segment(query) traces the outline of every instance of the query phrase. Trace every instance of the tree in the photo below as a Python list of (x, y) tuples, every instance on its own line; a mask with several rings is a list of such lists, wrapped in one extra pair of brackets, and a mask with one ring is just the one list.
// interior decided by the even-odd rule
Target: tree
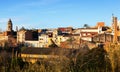
[(83, 28), (84, 27), (85, 28), (89, 28), (89, 25), (88, 24), (84, 24)]
[(81, 56), (81, 54), (77, 56), (75, 68), (76, 68), (77, 72), (82, 72), (80, 71), (87, 72), (111, 72), (111, 66), (109, 58), (105, 55), (107, 55), (107, 52), (102, 48), (95, 48), (91, 50), (88, 52), (88, 53)]

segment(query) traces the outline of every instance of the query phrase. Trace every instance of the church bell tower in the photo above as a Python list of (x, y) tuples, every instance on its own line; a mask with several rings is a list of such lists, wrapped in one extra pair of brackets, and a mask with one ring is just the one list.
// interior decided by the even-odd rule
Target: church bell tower
[(7, 31), (8, 31), (12, 32), (12, 22), (10, 18), (7, 25)]

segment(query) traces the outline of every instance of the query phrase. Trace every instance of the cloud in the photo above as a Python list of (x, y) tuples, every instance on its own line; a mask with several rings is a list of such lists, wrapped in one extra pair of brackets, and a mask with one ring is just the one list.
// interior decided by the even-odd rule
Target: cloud
[(9, 18), (0, 18), (0, 23), (6, 23), (7, 22)]

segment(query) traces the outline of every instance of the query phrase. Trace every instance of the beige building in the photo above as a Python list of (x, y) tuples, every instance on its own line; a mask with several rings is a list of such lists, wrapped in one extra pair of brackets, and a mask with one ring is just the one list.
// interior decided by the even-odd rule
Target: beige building
[(4, 47), (5, 46), (5, 42), (8, 40), (8, 36), (3, 36), (1, 33), (0, 36), (0, 47)]
[(51, 46), (52, 42), (51, 39), (52, 41), (52, 37), (51, 33), (47, 33), (49, 34), (41, 34), (39, 37), (39, 41), (38, 39), (39, 43), (39, 47), (49, 47), (50, 44)]
[(27, 31), (23, 29), (17, 32), (17, 43), (24, 43), (25, 41), (25, 32)]

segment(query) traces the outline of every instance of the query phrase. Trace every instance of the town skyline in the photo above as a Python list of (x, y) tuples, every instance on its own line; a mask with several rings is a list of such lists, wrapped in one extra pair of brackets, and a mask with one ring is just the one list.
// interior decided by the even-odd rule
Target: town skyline
[(112, 21), (112, 13), (119, 18), (120, 16), (119, 11), (120, 11), (119, 7), (120, 1), (116, 0), (104, 0), (100, 1), (94, 0), (90, 1), (84, 0), (85, 1), (73, 0), (75, 1), (69, 0), (50, 0), (51, 1), (46, 0), (28, 1), (24, 1), (24, 0), (15, 2), (17, 1), (14, 0), (9, 1), (5, 0), (7, 1), (1, 1), (0, 6), (1, 11), (0, 12), (1, 16), (0, 17), (0, 25), (2, 30), (6, 30), (6, 24), (10, 17), (13, 22), (14, 26), (14, 31), (16, 26), (18, 26), (20, 29), (23, 25), (26, 28), (50, 28), (65, 27), (69, 27), (69, 26), (77, 28), (83, 27), (84, 24), (87, 24), (91, 26), (95, 26), (97, 22), (105, 22), (106, 25), (111, 26)]
[(120, 72), (120, 17), (120, 0), (1, 0), (0, 3), (0, 72)]

